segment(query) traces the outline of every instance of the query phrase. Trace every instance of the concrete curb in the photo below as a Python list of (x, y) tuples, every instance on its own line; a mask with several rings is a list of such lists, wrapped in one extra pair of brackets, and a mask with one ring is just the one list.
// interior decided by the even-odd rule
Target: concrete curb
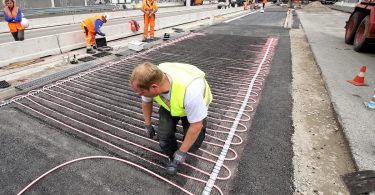
[[(0, 55), (0, 67), (2, 67), (15, 62), (48, 56), (49, 55), (55, 55), (75, 49), (82, 48), (85, 44), (81, 30), (72, 32), (48, 36), (31, 39), (26, 40), (22, 42), (16, 42), (0, 44), (0, 49), (2, 52)], [(187, 23), (193, 22), (205, 19), (211, 16), (218, 16), (232, 13), (242, 11), (242, 7), (238, 8), (234, 8), (223, 10), (214, 10), (206, 12), (191, 13), (180, 15), (178, 20), (176, 20), (176, 16), (171, 16), (158, 18), (156, 22), (156, 30), (162, 29)], [(129, 23), (118, 25), (104, 26), (102, 30), (108, 34), (107, 40), (110, 41), (143, 33), (143, 20), (136, 21), (141, 25), (141, 30), (137, 32), (131, 31)]]

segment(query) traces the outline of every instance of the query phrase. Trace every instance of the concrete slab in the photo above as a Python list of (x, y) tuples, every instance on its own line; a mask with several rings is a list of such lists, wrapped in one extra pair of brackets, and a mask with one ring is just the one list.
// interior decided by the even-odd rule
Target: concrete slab
[[(316, 62), (319, 66), (327, 88), (330, 94), (333, 105), (350, 146), (353, 157), (359, 170), (367, 170), (365, 169), (375, 170), (375, 145), (374, 122), (375, 112), (366, 109), (363, 102), (370, 100), (374, 91), (375, 83), (375, 65), (374, 61), (375, 57), (375, 53), (358, 53), (352, 50), (352, 46), (344, 43), (344, 39), (345, 31), (344, 26), (350, 14), (334, 11), (327, 13), (307, 13), (302, 10), (297, 11), (297, 12), (314, 54)], [(358, 74), (362, 65), (367, 65), (366, 82), (369, 87), (357, 87), (347, 82), (347, 80), (351, 80)]]

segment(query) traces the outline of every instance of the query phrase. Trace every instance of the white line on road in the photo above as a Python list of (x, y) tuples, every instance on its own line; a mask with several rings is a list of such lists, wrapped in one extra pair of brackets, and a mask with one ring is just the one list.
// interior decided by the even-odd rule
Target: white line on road
[(257, 11), (251, 12), (241, 16), (228, 20), (224, 21), (224, 23), (228, 23), (243, 17), (253, 14), (257, 12), (259, 12), (259, 10)]

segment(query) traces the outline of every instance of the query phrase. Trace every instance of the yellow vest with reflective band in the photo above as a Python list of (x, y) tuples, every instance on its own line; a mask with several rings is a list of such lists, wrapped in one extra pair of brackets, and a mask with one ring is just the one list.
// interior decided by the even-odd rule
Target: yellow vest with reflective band
[(210, 88), (205, 78), (205, 73), (196, 67), (192, 65), (180, 63), (163, 63), (158, 66), (165, 74), (171, 77), (171, 82), (170, 95), (169, 106), (164, 102), (160, 96), (153, 97), (155, 101), (169, 111), (170, 111), (171, 115), (177, 117), (182, 117), (186, 116), (184, 105), (184, 101), (186, 92), (186, 88), (188, 87), (190, 83), (196, 79), (201, 78), (205, 81), (205, 89), (204, 100), (207, 107), (208, 107), (212, 100), (212, 96)]

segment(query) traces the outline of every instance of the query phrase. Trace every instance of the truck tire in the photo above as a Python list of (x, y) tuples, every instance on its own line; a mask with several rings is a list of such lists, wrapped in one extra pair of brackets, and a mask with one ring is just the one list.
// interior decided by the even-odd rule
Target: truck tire
[(366, 51), (369, 46), (369, 45), (366, 39), (366, 35), (367, 35), (369, 30), (370, 16), (366, 16), (361, 22), (359, 25), (354, 38), (354, 50), (358, 52)]
[(345, 43), (349, 44), (353, 44), (355, 34), (360, 23), (363, 19), (365, 16), (366, 15), (362, 12), (358, 11), (351, 16), (347, 24), (346, 25), (345, 39)]

